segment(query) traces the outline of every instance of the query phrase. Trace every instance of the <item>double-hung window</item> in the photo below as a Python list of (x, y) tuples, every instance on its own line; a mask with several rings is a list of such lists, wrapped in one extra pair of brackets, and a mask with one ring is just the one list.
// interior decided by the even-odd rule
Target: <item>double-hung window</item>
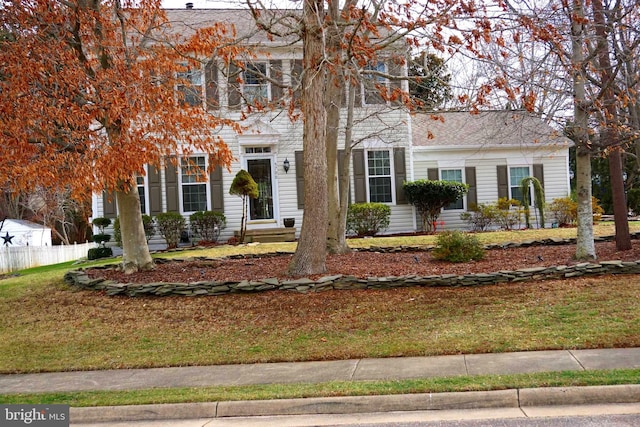
[(371, 202), (393, 203), (392, 178), (391, 158), (389, 150), (371, 150), (367, 152), (367, 172), (368, 178), (369, 200)]
[(207, 210), (206, 174), (206, 164), (204, 156), (195, 156), (181, 159), (181, 179), (182, 201), (182, 208), (183, 212), (191, 212)]
[(143, 215), (146, 214), (146, 207), (145, 184), (145, 177), (143, 176), (138, 176), (140, 175), (136, 176), (136, 180), (137, 190), (139, 195), (141, 212)]
[(267, 79), (267, 63), (252, 63), (247, 65), (244, 73), (243, 96), (248, 105), (260, 105), (264, 106), (269, 100), (269, 83)]
[(510, 197), (515, 200), (522, 202), (523, 198), (522, 190), (520, 184), (523, 179), (530, 176), (530, 170), (528, 166), (521, 167), (510, 167), (509, 171), (510, 189)]
[(203, 78), (201, 70), (188, 68), (184, 71), (178, 74), (177, 76), (180, 81), (177, 89), (180, 96), (180, 101), (183, 105), (194, 106), (202, 105), (202, 82)]
[[(463, 183), (462, 169), (444, 169), (440, 171), (441, 175), (441, 180), (455, 182), (459, 183)], [(464, 198), (461, 198), (456, 201), (443, 208), (445, 210), (460, 210), (464, 209)]]
[(365, 104), (384, 104), (385, 102), (381, 94), (381, 88), (385, 86), (387, 82), (386, 78), (381, 75), (377, 74), (378, 73), (384, 74), (386, 71), (385, 62), (377, 62), (375, 63), (371, 63), (366, 66), (364, 71), (363, 90), (363, 98)]

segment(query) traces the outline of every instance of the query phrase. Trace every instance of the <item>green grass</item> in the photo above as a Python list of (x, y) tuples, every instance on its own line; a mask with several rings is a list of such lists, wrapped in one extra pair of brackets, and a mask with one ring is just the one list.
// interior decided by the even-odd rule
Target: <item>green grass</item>
[[(274, 292), (202, 298), (156, 297), (138, 298), (110, 297), (95, 292), (71, 290), (62, 281), (65, 271), (78, 266), (68, 263), (20, 271), (18, 276), (0, 279), (0, 373), (130, 368), (408, 356), (536, 350), (640, 346), (640, 276), (621, 276), (525, 283), (468, 288), (407, 288), (382, 291), (333, 291), (309, 294)], [(0, 402), (58, 402), (76, 405), (153, 403), (183, 401), (278, 398), (345, 394), (367, 394), (469, 390), (479, 387), (504, 388), (555, 385), (578, 385), (590, 381), (597, 384), (638, 383), (638, 370), (595, 373), (537, 374), (530, 376), (443, 379), (391, 382), (213, 388), (102, 393), (76, 393), (2, 396)], [(295, 243), (230, 246), (175, 252), (172, 256), (220, 256), (243, 252), (293, 251)], [(477, 234), (482, 243), (529, 240), (547, 237), (573, 237), (575, 228)], [(399, 238), (349, 239), (349, 245), (385, 246), (433, 244), (433, 235)], [(598, 235), (612, 234), (614, 226), (603, 224), (595, 228)], [(113, 262), (104, 259), (84, 266)]]
[(76, 407), (203, 402), (323, 397), (379, 395), (476, 391), (481, 391), (541, 387), (560, 387), (629, 384), (637, 384), (640, 380), (640, 369), (599, 371), (572, 371), (508, 375), (466, 376), (390, 381), (334, 382), (314, 384), (275, 384), (244, 386), (229, 386), (186, 388), (164, 388), (124, 391), (68, 392), (0, 395), (0, 404), (66, 404)]

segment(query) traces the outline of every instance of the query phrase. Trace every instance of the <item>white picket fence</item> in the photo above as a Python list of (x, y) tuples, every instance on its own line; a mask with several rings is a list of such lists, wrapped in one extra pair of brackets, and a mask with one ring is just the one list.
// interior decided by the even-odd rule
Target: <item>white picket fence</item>
[(4, 246), (0, 247), (0, 274), (38, 266), (49, 265), (69, 261), (76, 260), (87, 256), (87, 253), (90, 248), (98, 247), (96, 243), (78, 244), (54, 246)]

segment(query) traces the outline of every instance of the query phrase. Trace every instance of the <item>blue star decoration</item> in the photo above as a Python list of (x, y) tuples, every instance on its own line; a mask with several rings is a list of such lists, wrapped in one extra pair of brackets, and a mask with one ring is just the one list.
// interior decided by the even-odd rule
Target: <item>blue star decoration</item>
[(5, 236), (0, 236), (4, 241), (3, 244), (7, 246), (10, 244), (12, 244), (12, 239), (16, 236), (10, 236), (8, 232), (7, 232)]

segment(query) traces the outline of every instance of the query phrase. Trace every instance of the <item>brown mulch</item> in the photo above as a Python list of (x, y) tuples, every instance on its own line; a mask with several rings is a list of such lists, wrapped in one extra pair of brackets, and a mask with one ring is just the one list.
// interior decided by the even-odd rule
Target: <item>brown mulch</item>
[[(551, 245), (487, 250), (483, 260), (463, 263), (451, 263), (434, 260), (429, 252), (391, 253), (354, 252), (344, 255), (330, 255), (327, 259), (327, 272), (323, 275), (332, 275), (336, 274), (351, 275), (361, 278), (412, 275), (426, 276), (431, 275), (480, 273), (534, 267), (562, 265), (574, 265), (575, 245)], [(256, 258), (171, 262), (158, 264), (154, 270), (127, 275), (112, 269), (91, 269), (86, 272), (92, 277), (102, 277), (124, 283), (179, 282), (184, 283), (199, 281), (227, 281), (252, 280), (268, 278), (290, 279), (286, 271), (292, 255), (281, 255)], [(613, 260), (634, 261), (640, 260), (640, 242), (634, 240), (630, 251), (617, 251), (614, 242), (596, 243), (597, 261)], [(309, 276), (313, 279), (321, 276)]]

